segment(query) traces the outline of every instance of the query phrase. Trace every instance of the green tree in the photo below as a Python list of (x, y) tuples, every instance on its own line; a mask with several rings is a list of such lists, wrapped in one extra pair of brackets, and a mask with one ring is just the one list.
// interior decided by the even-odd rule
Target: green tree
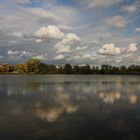
[(41, 62), (38, 66), (39, 73), (42, 74), (47, 74), (48, 72), (48, 66), (46, 64), (42, 63)]
[(83, 74), (91, 74), (92, 72), (92, 71), (89, 64), (88, 64), (84, 66), (81, 66), (80, 69), (80, 73)]
[(39, 66), (41, 62), (39, 59), (37, 59), (31, 58), (33, 59), (29, 59), (27, 62), (28, 72), (31, 73), (39, 73)]
[(64, 69), (63, 67), (64, 74), (72, 74), (73, 72), (72, 66), (69, 64), (65, 64)]
[(63, 71), (63, 67), (62, 66), (58, 66), (57, 70), (57, 74), (63, 74), (64, 72)]
[(1, 72), (13, 72), (15, 69), (13, 65), (9, 64), (2, 64), (1, 67)]
[(112, 68), (112, 66), (103, 64), (101, 67), (100, 73), (103, 74), (111, 74)]
[(120, 74), (127, 74), (127, 67), (125, 66), (121, 66), (120, 69)]
[(22, 64), (17, 64), (15, 68), (17, 72), (18, 71), (20, 73), (28, 73), (28, 68), (27, 64), (26, 64), (20, 63)]
[(47, 65), (48, 69), (48, 73), (51, 74), (56, 74), (57, 73), (57, 69), (55, 65)]
[(74, 74), (80, 74), (80, 67), (77, 65), (76, 64), (73, 68)]

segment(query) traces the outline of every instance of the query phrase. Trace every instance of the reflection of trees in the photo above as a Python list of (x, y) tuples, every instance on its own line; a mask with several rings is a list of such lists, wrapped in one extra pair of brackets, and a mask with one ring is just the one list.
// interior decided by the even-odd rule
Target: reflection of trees
[[(106, 81), (103, 79), (104, 80), (99, 80), (96, 82), (89, 82), (83, 83), (73, 84), (73, 88), (75, 92), (81, 93), (77, 95), (77, 99), (82, 100), (82, 99), (87, 100), (87, 95), (91, 95), (96, 96), (96, 95), (105, 103), (112, 104), (116, 101), (122, 100), (126, 100), (130, 102), (128, 103), (135, 104), (137, 103), (137, 99), (138, 97), (137, 93), (140, 89), (139, 82), (134, 79), (132, 79), (131, 83), (130, 81), (126, 81), (123, 79), (118, 79), (113, 81), (112, 78), (111, 78)], [(131, 84), (132, 83), (134, 84)]]
[(13, 84), (6, 84), (6, 88), (5, 89), (8, 96), (16, 95), (20, 95), (23, 96), (27, 94), (31, 94), (35, 92), (46, 92), (47, 90), (47, 86), (41, 83), (24, 83), (20, 84), (15, 84), (17, 85)]
[[(100, 79), (95, 78), (93, 82), (92, 81), (88, 82), (63, 82), (59, 82), (59, 76), (54, 80), (57, 80), (57, 83), (40, 83), (35, 83), (36, 81), (31, 83), (23, 82), (15, 84), (9, 84), (11, 83), (4, 84), (4, 88), (0, 87), (2, 92), (6, 93), (10, 96), (6, 96), (1, 92), (1, 100), (0, 110), (1, 114), (0, 121), (1, 126), (0, 127), (1, 130), (5, 130), (10, 129), (7, 131), (12, 131), (23, 135), (29, 133), (29, 135), (34, 136), (34, 139), (54, 139), (53, 135), (54, 135), (59, 139), (61, 138), (56, 136), (59, 134), (64, 134), (69, 137), (72, 133), (74, 136), (81, 133), (85, 134), (89, 131), (92, 133), (95, 129), (98, 135), (98, 130), (103, 128), (107, 129), (108, 128), (107, 132), (119, 131), (121, 132), (127, 128), (129, 129), (128, 125), (132, 123), (125, 119), (128, 117), (129, 113), (131, 113), (130, 119), (136, 119), (139, 115), (139, 106), (138, 101), (140, 88), (139, 83), (131, 81), (126, 81), (122, 79), (113, 80), (113, 78), (107, 79), (107, 83), (104, 78)], [(71, 133), (64, 133), (70, 130)], [(97, 132), (96, 127), (98, 127)], [(82, 127), (82, 129), (79, 128)]]
[[(13, 85), (9, 83), (6, 84), (7, 88), (5, 88), (6, 92), (11, 99), (15, 98), (17, 96), (21, 96), (25, 95), (26, 99), (30, 98), (27, 103), (28, 105), (31, 100), (33, 106), (36, 106), (35, 113), (36, 116), (40, 118), (49, 122), (55, 122), (59, 117), (65, 113), (73, 113), (77, 111), (79, 105), (86, 103), (85, 104), (96, 102), (103, 104), (103, 103), (110, 104), (112, 105), (116, 103), (116, 101), (126, 101), (132, 105), (136, 104), (138, 100), (138, 96), (137, 94), (139, 90), (139, 82), (133, 81), (134, 80), (128, 82), (123, 79), (119, 78), (119, 79), (113, 81), (112, 78), (108, 78), (110, 79), (96, 79), (92, 82), (82, 82), (74, 83), (76, 82), (64, 83), (37, 83), (33, 82), (25, 83), (27, 82), (20, 83), (16, 85)], [(48, 94), (43, 94), (46, 93)]]
[(47, 86), (46, 86), (42, 83), (27, 83), (26, 85), (26, 89), (30, 92), (39, 91), (37, 92), (42, 92), (43, 91), (44, 92), (45, 91)]

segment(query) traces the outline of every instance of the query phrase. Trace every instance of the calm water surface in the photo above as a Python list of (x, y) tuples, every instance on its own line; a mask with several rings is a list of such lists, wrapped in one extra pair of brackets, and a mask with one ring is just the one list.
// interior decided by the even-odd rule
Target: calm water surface
[(0, 140), (140, 140), (140, 76), (97, 76), (91, 75), (87, 76), (61, 75), (31, 75), (25, 76), (21, 75), (1, 75), (0, 78)]

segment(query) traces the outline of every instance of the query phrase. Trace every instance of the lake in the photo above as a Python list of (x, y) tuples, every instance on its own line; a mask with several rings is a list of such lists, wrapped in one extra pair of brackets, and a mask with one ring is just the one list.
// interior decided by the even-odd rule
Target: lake
[(0, 140), (139, 140), (140, 138), (140, 76), (111, 76), (89, 75), (0, 75)]

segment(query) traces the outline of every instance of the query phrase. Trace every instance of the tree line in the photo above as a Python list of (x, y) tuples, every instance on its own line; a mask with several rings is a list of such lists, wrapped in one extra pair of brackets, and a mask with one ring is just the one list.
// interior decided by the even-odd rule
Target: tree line
[(25, 63), (21, 63), (16, 65), (8, 64), (1, 64), (0, 67), (0, 73), (12, 73), (29, 74), (125, 74), (140, 75), (140, 66), (136, 65), (132, 65), (127, 67), (125, 66), (115, 67), (117, 66), (106, 65), (104, 64), (100, 66), (102, 67), (95, 66), (91, 66), (88, 64), (83, 66), (75, 65), (73, 66), (69, 64), (65, 64), (64, 66), (60, 65), (59, 66), (46, 64), (41, 62), (40, 60), (36, 59), (30, 59)]

